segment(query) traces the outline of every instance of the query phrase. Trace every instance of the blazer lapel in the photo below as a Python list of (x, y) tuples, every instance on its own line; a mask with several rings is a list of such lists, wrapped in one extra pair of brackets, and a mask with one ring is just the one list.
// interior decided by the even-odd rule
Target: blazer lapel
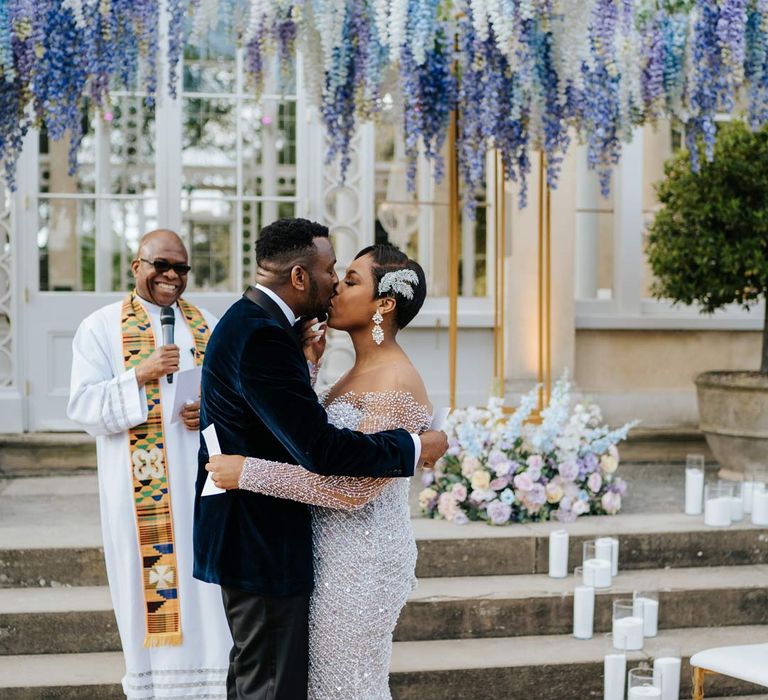
[(271, 318), (279, 323), (284, 330), (286, 330), (294, 339), (296, 336), (293, 329), (285, 315), (278, 305), (266, 294), (259, 289), (249, 286), (243, 295), (250, 301), (261, 307)]

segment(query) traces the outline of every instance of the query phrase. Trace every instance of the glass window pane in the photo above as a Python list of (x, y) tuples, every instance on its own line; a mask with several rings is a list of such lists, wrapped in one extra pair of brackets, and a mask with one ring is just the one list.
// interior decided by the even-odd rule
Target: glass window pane
[(232, 256), (235, 237), (236, 206), (234, 202), (222, 200), (208, 200), (193, 198), (185, 198), (182, 214), (182, 234), (189, 252), (192, 269), (189, 274), (188, 289), (198, 291), (235, 291)]
[(90, 199), (40, 198), (39, 203), (38, 247), (40, 271), (40, 291), (93, 291), (95, 287), (95, 201)]
[[(445, 178), (439, 183), (434, 182), (432, 165), (421, 156), (417, 161), (416, 192), (409, 192), (407, 186), (407, 162), (401, 129), (396, 116), (392, 115), (376, 127), (375, 209), (376, 223), (375, 239), (377, 243), (391, 242), (421, 264), (425, 271), (430, 296), (436, 297), (447, 296), (449, 292), (449, 208), (448, 185)], [(477, 207), (474, 220), (462, 212), (460, 219), (461, 243), (459, 266), (459, 294), (466, 297), (487, 296), (488, 239), (485, 190), (480, 190), (476, 196)], [(447, 147), (442, 155), (447, 158)]]
[(227, 99), (185, 98), (183, 112), (183, 146), (182, 160), (183, 168), (182, 185), (186, 192), (212, 190), (222, 190), (233, 196), (237, 193), (237, 116), (236, 101)]
[(597, 174), (587, 168), (586, 147), (580, 147), (577, 156), (577, 196), (575, 246), (575, 298), (583, 300), (609, 300), (613, 298), (614, 260), (614, 198), (615, 180), (611, 178), (609, 195), (605, 198), (601, 193)]
[(294, 101), (279, 102), (274, 100), (265, 100), (260, 103), (248, 100), (240, 104), (240, 121), (242, 136), (243, 182), (243, 195), (260, 196), (295, 196), (296, 156), (296, 124), (295, 113), (296, 105)]
[(184, 48), (183, 88), (184, 92), (214, 93), (219, 94), (234, 93), (236, 88), (236, 75), (235, 46), (232, 28), (219, 27), (215, 30), (207, 33), (206, 37), (196, 40), (194, 44), (188, 43)]
[(111, 119), (102, 119), (102, 127), (105, 139), (109, 141), (110, 158), (102, 161), (109, 172), (102, 175), (102, 179), (109, 179), (112, 194), (142, 194), (149, 190), (155, 190), (155, 116), (154, 109), (147, 109), (143, 98), (135, 96), (120, 96), (113, 99)]
[(76, 156), (77, 168), (75, 174), (69, 174), (69, 155), (70, 141), (68, 135), (57, 141), (49, 138), (46, 127), (41, 127), (39, 134), (38, 184), (40, 193), (62, 193), (66, 194), (83, 193), (94, 193), (96, 184), (95, 179), (96, 149), (95, 118), (84, 113), (82, 122), (83, 134), (82, 140)]

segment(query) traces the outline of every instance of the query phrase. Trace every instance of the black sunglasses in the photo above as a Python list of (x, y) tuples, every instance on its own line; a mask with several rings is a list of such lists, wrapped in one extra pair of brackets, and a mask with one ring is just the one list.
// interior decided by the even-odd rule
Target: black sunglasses
[(191, 269), (191, 265), (179, 263), (173, 264), (163, 260), (150, 261), (145, 259), (139, 258), (140, 261), (154, 266), (157, 273), (165, 273), (172, 269), (173, 269), (176, 274), (180, 276), (184, 276), (188, 274)]

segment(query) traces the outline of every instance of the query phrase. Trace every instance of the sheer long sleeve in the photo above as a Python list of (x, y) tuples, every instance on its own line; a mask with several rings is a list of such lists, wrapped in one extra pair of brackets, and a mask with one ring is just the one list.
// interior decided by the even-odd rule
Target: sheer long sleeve
[[(239, 480), (239, 488), (312, 505), (341, 510), (358, 510), (377, 496), (391, 480), (386, 478), (324, 476), (308, 471), (301, 466), (249, 457), (245, 461)], [(430, 423), (430, 412), (427, 406), (420, 405), (408, 392), (391, 392), (369, 393), (361, 395), (348, 394), (333, 402), (328, 407), (329, 418), (335, 425), (369, 433), (400, 428), (419, 434)]]
[(275, 462), (256, 458), (246, 458), (239, 480), (239, 488), (263, 494), (313, 505), (343, 510), (357, 510), (375, 498), (390, 480), (382, 478), (364, 478), (329, 476), (323, 476), (307, 471), (301, 466)]

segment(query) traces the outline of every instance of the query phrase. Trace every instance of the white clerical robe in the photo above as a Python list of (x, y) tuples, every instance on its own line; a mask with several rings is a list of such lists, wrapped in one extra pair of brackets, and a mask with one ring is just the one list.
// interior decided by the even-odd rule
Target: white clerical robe
[[(181, 421), (170, 423), (176, 385), (161, 377), (160, 386), (178, 576), (182, 646), (143, 647), (146, 630), (145, 609), (128, 443), (128, 429), (144, 422), (147, 416), (146, 391), (138, 386), (134, 369), (125, 371), (122, 347), (121, 320), (122, 301), (96, 311), (82, 322), (73, 340), (73, 361), (68, 416), (97, 439), (97, 462), (104, 549), (109, 584), (126, 663), (123, 687), (128, 699), (147, 700), (154, 698), (225, 698), (228, 657), (232, 644), (219, 587), (193, 579), (193, 514), (199, 433), (187, 429)], [(192, 335), (179, 308), (175, 306), (175, 343), (180, 349), (180, 371), (194, 367)], [(150, 317), (156, 347), (162, 344), (159, 306), (140, 300)], [(202, 311), (212, 329), (217, 319)]]

